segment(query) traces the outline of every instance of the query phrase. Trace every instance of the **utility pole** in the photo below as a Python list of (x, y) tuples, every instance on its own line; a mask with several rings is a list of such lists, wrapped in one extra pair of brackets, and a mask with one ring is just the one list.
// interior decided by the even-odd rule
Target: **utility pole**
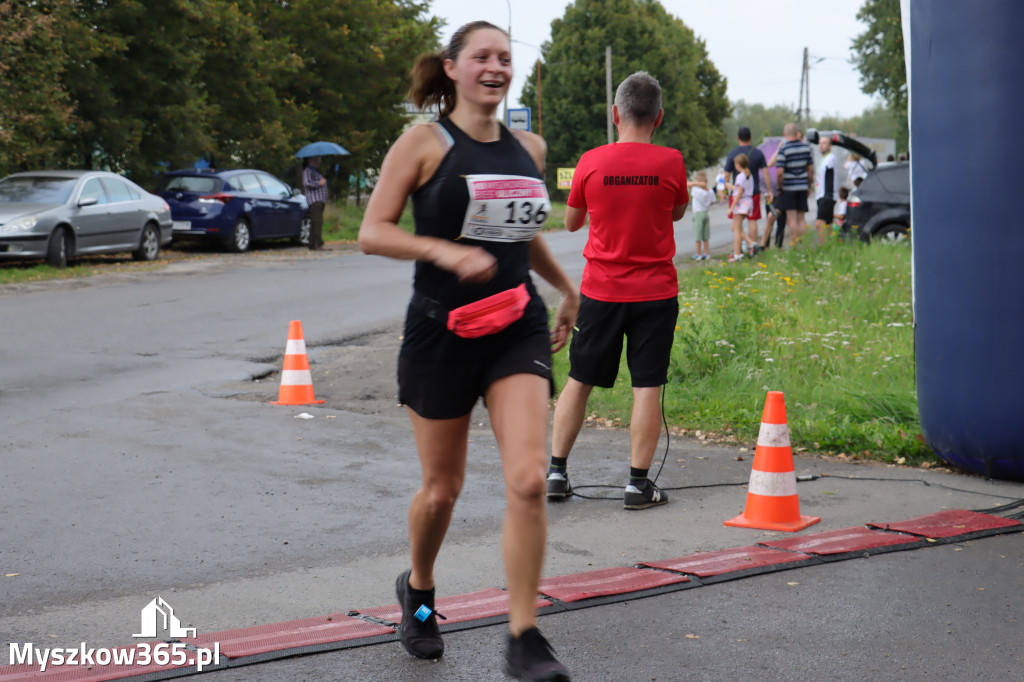
[(796, 118), (797, 122), (806, 124), (810, 122), (809, 91), (809, 71), (810, 67), (809, 58), (809, 52), (806, 46), (803, 51), (803, 60), (800, 87), (800, 92), (796, 114)]
[(611, 46), (606, 46), (606, 94), (607, 116), (607, 134), (608, 144), (614, 143), (613, 121), (612, 112), (613, 99), (612, 90), (612, 50)]
[(537, 74), (537, 102), (538, 124), (539, 129), (537, 134), (543, 135), (542, 120), (542, 111), (541, 106), (542, 102), (541, 95), (541, 58), (538, 56), (536, 64)]
[[(506, 0), (508, 7), (508, 30), (507, 34), (511, 45), (512, 39), (512, 19), (511, 12), (512, 14), (511, 0)], [(503, 103), (503, 112), (502, 117), (504, 122), (507, 124), (508, 120), (508, 90), (506, 93)]]

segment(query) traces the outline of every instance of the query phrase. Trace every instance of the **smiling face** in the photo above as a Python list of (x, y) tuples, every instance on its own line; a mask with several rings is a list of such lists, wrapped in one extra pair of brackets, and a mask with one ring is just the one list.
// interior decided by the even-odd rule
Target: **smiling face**
[(455, 84), (459, 102), (468, 101), (488, 106), (497, 106), (503, 99), (510, 85), (512, 73), (510, 43), (506, 34), (502, 30), (488, 29), (478, 29), (467, 35), (465, 44), (455, 60), (446, 59), (444, 63), (445, 72)]

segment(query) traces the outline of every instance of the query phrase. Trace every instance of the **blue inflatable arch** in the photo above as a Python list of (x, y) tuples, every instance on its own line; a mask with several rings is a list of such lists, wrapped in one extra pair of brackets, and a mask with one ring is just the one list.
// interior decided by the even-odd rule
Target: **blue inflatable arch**
[(921, 425), (926, 441), (945, 461), (991, 477), (1024, 480), (1024, 201), (1024, 42), (1020, 34), (1024, 21), (1024, 2), (1015, 0), (904, 0), (902, 7), (908, 61), (913, 228), (912, 233), (917, 387)]

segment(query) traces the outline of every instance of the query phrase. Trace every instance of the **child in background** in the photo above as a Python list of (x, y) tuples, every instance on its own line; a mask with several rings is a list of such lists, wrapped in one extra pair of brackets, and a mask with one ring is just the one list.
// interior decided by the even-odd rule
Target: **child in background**
[(707, 175), (701, 171), (695, 174), (696, 180), (687, 182), (693, 204), (693, 227), (696, 244), (696, 252), (691, 258), (696, 261), (709, 259), (710, 219), (708, 211), (711, 205), (715, 200), (715, 193), (708, 189)]
[[(730, 210), (733, 215), (732, 227), (734, 242), (734, 249), (728, 260), (733, 263), (741, 260), (745, 257), (742, 246), (745, 238), (743, 231), (743, 222), (752, 209), (754, 181), (750, 170), (748, 157), (741, 153), (734, 158), (734, 165), (738, 169), (732, 186), (732, 196), (730, 206)], [(755, 254), (753, 246), (758, 243), (754, 234), (750, 243), (751, 247), (751, 256)]]
[(844, 224), (847, 211), (847, 199), (849, 195), (849, 189), (846, 187), (840, 187), (838, 191), (839, 200), (834, 209), (834, 229), (838, 231), (842, 230)]
[(726, 185), (725, 181), (724, 170), (720, 170), (716, 178), (716, 188), (717, 200), (720, 201), (724, 199), (726, 194)]

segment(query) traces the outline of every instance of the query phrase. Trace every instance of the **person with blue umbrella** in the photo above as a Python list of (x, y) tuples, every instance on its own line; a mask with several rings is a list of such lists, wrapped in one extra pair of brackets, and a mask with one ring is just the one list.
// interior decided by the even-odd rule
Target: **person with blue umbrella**
[(310, 218), (309, 250), (315, 251), (323, 249), (324, 245), (322, 234), (324, 211), (328, 195), (327, 180), (320, 172), (321, 156), (313, 156), (304, 160), (303, 181), (304, 190), (309, 206), (308, 214)]
[(323, 229), (323, 216), (328, 194), (327, 181), (320, 171), (321, 159), (322, 155), (348, 155), (347, 150), (335, 143), (322, 141), (318, 141), (305, 146), (294, 155), (303, 159), (303, 171), (302, 180), (304, 192), (309, 205), (309, 215), (311, 223), (309, 242), (310, 250), (320, 250), (324, 248), (322, 233)]

